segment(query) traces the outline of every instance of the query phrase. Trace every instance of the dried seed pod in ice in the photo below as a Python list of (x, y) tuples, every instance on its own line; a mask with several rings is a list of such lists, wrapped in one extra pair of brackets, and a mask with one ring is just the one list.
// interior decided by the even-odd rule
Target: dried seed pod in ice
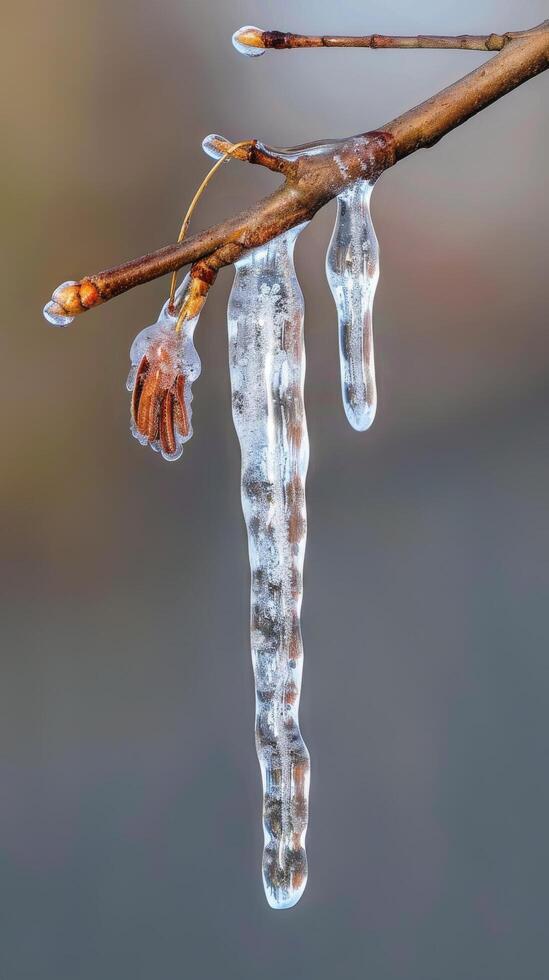
[(135, 339), (130, 351), (132, 365), (126, 387), (132, 392), (131, 409), (131, 429), (133, 434), (143, 445), (148, 443), (167, 460), (175, 460), (181, 456), (184, 444), (192, 435), (191, 386), (201, 372), (200, 360), (194, 345), (193, 336), (198, 317), (184, 321), (180, 330), (176, 330), (178, 314), (188, 283), (188, 276), (176, 294), (173, 311), (169, 311), (169, 303), (165, 304), (156, 323), (144, 329)]

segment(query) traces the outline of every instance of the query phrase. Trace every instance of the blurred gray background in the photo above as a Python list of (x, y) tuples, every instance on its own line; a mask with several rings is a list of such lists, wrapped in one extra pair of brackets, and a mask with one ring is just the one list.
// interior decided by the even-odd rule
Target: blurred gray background
[[(548, 15), (544, 2), (489, 0), (372, 3), (137, 0), (8, 4), (4, 16), (3, 209), (2, 556), (0, 977), (4, 980), (194, 980), (292, 977), (399, 980), (546, 980), (549, 897), (548, 425), (549, 415), (547, 77), (532, 80), (426, 152), (416, 154), (383, 177), (372, 200), (383, 265), (375, 312), (379, 407), (374, 430), (361, 436), (348, 428), (340, 402), (335, 313), (322, 268), (336, 206), (325, 207), (299, 241), (297, 265), (306, 300), (308, 363), (306, 398), (312, 451), (308, 485), (309, 529), (303, 622), (306, 655), (301, 724), (312, 755), (309, 886), (298, 908), (278, 914), (266, 907), (260, 879), (260, 781), (253, 741), (253, 687), (249, 654), (247, 550), (239, 497), (239, 454), (230, 414), (225, 311), (232, 272), (221, 273), (196, 332), (204, 372), (195, 387), (194, 436), (179, 463), (168, 465), (129, 438), (126, 378), (130, 340), (155, 317), (168, 291), (167, 279), (144, 286), (56, 332), (40, 318), (53, 287), (175, 240), (185, 206), (208, 166), (199, 144), (209, 131), (285, 145), (375, 128), (484, 61), (481, 53), (332, 51), (273, 53), (253, 62), (234, 53), (229, 38), (240, 25), (332, 33), (492, 32), (531, 27)], [(198, 208), (194, 229), (235, 212), (274, 186), (274, 175), (234, 163), (224, 169)]]

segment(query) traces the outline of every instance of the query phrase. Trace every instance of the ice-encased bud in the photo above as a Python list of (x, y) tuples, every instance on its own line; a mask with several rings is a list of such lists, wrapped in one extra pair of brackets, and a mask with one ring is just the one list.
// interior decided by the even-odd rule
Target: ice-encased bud
[[(43, 308), (43, 317), (51, 324), (58, 327), (65, 327), (74, 320), (74, 316), (68, 315), (53, 297)], [(66, 287), (77, 285), (76, 281), (66, 281), (56, 288), (55, 293), (57, 293)]]
[(43, 317), (51, 324), (58, 327), (64, 327), (71, 323), (75, 318), (58, 312), (59, 308), (57, 304), (52, 300), (43, 307)]
[(233, 34), (232, 39), (233, 45), (238, 52), (248, 57), (257, 57), (265, 53), (265, 49), (263, 42), (263, 31), (253, 26), (246, 26), (241, 28)]
[(370, 201), (373, 183), (360, 179), (338, 195), (336, 220), (326, 259), (326, 275), (337, 309), (342, 396), (345, 413), (350, 424), (356, 431), (364, 431), (373, 424), (377, 406), (372, 317), (374, 296), (379, 276), (379, 249), (370, 214)]
[(201, 368), (200, 360), (192, 338), (199, 317), (184, 322), (180, 330), (176, 331), (178, 313), (189, 283), (188, 275), (176, 293), (173, 312), (169, 308), (169, 300), (163, 307), (156, 323), (142, 330), (135, 339), (130, 350), (131, 367), (127, 381), (127, 389), (132, 392), (131, 413), (131, 431), (141, 444), (149, 444), (154, 451), (160, 452), (165, 459), (171, 461), (181, 457), (184, 444), (192, 437), (192, 384), (200, 374)]
[(217, 134), (209, 134), (202, 142), (202, 148), (205, 153), (212, 158), (218, 160), (224, 155), (224, 151), (220, 151), (218, 147), (214, 144), (217, 142), (222, 142), (230, 145), (229, 141)]

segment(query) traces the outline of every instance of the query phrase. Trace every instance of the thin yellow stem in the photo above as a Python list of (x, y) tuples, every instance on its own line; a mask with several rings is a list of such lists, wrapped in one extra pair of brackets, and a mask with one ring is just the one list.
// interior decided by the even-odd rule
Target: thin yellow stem
[[(184, 299), (177, 321), (175, 329), (176, 333), (180, 331), (186, 318), (187, 308), (187, 303)], [(221, 159), (219, 163), (223, 162)], [(173, 274), (176, 275), (176, 273)]]
[[(256, 246), (266, 243), (289, 229), (310, 219), (345, 186), (351, 183), (350, 175), (342, 184), (340, 166), (334, 158), (342, 153), (339, 144), (331, 155), (331, 165), (327, 165), (327, 156), (314, 157), (297, 148), (295, 166), (299, 165), (307, 176), (301, 185), (292, 178), (266, 198), (236, 215), (180, 242), (84, 278), (77, 282), (64, 283), (57, 288), (46, 308), (46, 318), (55, 323), (67, 323), (76, 316), (135, 287), (171, 273), (175, 270), (205, 260), (213, 264), (215, 271), (234, 262), (238, 255), (239, 243), (252, 240)], [(511, 38), (502, 51), (473, 72), (396, 118), (378, 127), (377, 135), (382, 137), (370, 154), (370, 134), (363, 134), (359, 141), (363, 157), (357, 156), (357, 139), (343, 141), (349, 174), (361, 159), (370, 175), (376, 174), (423, 148), (430, 147), (473, 116), (530, 79), (549, 69), (549, 19), (538, 26)], [(252, 163), (260, 163), (257, 145), (250, 141), (250, 153), (245, 157)]]
[[(233, 152), (246, 145), (249, 145), (249, 141), (243, 141), (236, 144), (232, 144), (227, 150), (213, 166), (205, 177), (194, 195), (185, 215), (178, 237), (177, 242), (180, 243), (184, 238), (188, 229), (192, 215), (198, 202), (204, 191), (217, 171), (226, 160), (230, 158)], [(169, 301), (169, 310), (173, 309), (173, 305), (176, 288), (178, 270), (175, 270), (172, 275), (170, 288)], [(184, 312), (185, 306), (184, 303), (177, 322), (176, 329), (178, 331), (184, 318)]]

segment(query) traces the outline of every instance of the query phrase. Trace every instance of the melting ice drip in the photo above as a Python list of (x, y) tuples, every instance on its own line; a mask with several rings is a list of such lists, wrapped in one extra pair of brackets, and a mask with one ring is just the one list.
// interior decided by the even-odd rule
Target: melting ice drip
[(256, 745), (263, 781), (263, 820), (264, 834), (263, 879), (268, 902), (274, 908), (289, 908), (298, 901), (305, 887), (307, 875), (305, 841), (308, 813), (309, 755), (300, 732), (298, 718), (303, 654), (300, 621), (306, 529), (305, 483), (309, 450), (303, 395), (305, 360), (303, 332), (304, 302), (293, 264), (293, 249), (303, 225), (246, 254), (236, 265), (236, 274), (228, 306), (229, 352), (233, 417), (242, 453), (241, 485), (242, 505), (247, 528), (251, 571), (251, 644), (256, 694)]
[(329, 284), (337, 306), (342, 395), (345, 412), (350, 423), (356, 430), (363, 431), (371, 426), (375, 416), (377, 401), (373, 340), (372, 313), (374, 296), (379, 276), (379, 255), (378, 244), (370, 213), (370, 201), (373, 183), (361, 179), (349, 187), (338, 196), (336, 223), (326, 257), (326, 271)]
[(200, 358), (194, 345), (193, 337), (198, 317), (184, 322), (180, 331), (176, 332), (177, 317), (190, 280), (188, 275), (175, 294), (173, 312), (169, 311), (169, 300), (163, 307), (156, 323), (142, 330), (135, 339), (130, 350), (131, 367), (126, 386), (132, 393), (131, 432), (142, 445), (150, 444), (151, 448), (170, 461), (178, 459), (182, 455), (184, 445), (192, 436), (191, 417), (192, 385), (201, 372)]

